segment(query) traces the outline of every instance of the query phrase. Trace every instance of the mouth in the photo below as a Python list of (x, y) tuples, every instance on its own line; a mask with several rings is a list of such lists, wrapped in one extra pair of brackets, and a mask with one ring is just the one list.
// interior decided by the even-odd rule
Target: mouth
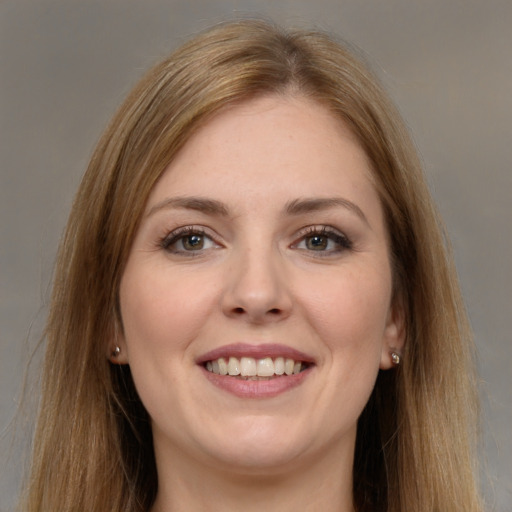
[(296, 375), (309, 368), (311, 363), (287, 357), (280, 356), (273, 358), (269, 356), (262, 358), (257, 358), (245, 356), (239, 357), (230, 356), (229, 358), (221, 357), (213, 360), (209, 360), (204, 363), (205, 369), (213, 374), (232, 377), (242, 380), (249, 380), (253, 381), (270, 380), (278, 377)]
[(263, 398), (275, 396), (296, 387), (306, 379), (315, 365), (313, 358), (295, 349), (281, 345), (268, 344), (262, 345), (252, 345), (239, 343), (222, 347), (205, 354), (196, 361), (203, 370), (204, 374), (211, 383), (240, 397), (247, 398)]

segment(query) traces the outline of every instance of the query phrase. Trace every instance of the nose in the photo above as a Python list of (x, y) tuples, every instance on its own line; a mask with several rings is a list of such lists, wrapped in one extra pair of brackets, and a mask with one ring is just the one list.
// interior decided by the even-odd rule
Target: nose
[(292, 308), (292, 301), (290, 285), (286, 277), (284, 265), (278, 254), (270, 249), (264, 251), (246, 250), (233, 255), (233, 259), (228, 272), (227, 281), (222, 300), (223, 314), (232, 318), (238, 318), (254, 324), (264, 324), (270, 322), (276, 322), (286, 318), (290, 315)]

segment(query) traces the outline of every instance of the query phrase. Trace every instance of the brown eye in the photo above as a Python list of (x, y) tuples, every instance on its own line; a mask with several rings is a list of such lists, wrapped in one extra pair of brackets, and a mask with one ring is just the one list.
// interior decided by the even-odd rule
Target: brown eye
[(327, 249), (329, 240), (328, 236), (320, 235), (310, 236), (305, 238), (305, 244), (307, 249), (317, 251), (322, 251)]
[(192, 234), (182, 238), (182, 244), (184, 249), (188, 251), (200, 250), (204, 248), (204, 236), (197, 234)]
[(210, 236), (203, 232), (202, 228), (190, 227), (185, 227), (174, 231), (161, 241), (160, 246), (166, 251), (173, 254), (190, 255), (197, 253), (201, 254), (204, 251), (218, 247), (218, 246)]
[(352, 248), (352, 243), (343, 233), (336, 229), (328, 226), (313, 226), (305, 229), (301, 237), (293, 246), (294, 248), (308, 252), (316, 252), (318, 256), (334, 256)]

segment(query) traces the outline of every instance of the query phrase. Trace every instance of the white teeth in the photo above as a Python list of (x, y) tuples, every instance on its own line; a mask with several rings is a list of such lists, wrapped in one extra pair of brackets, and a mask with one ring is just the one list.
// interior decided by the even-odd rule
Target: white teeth
[(255, 376), (257, 375), (256, 366), (256, 362), (254, 358), (248, 357), (242, 357), (240, 360), (240, 372), (242, 376)]
[(220, 375), (227, 375), (228, 373), (228, 365), (227, 361), (223, 358), (219, 358), (218, 361)]
[(293, 359), (291, 359), (287, 358), (285, 362), (285, 371), (286, 375), (292, 375), (293, 373), (294, 365), (295, 363)]
[(230, 357), (229, 359), (228, 366), (228, 374), (232, 376), (235, 376), (240, 374), (240, 363), (238, 359), (234, 357)]
[(274, 371), (276, 375), (283, 375), (285, 372), (285, 362), (283, 357), (279, 357), (275, 359), (274, 364)]
[(250, 357), (243, 357), (239, 359), (235, 357), (229, 357), (228, 361), (222, 357), (218, 359), (206, 362), (205, 367), (210, 372), (221, 375), (239, 376), (253, 379), (258, 381), (258, 377), (267, 378), (276, 375), (291, 375), (300, 373), (304, 368), (302, 362), (294, 360), (290, 358), (278, 357), (273, 360), (271, 357), (257, 359)]
[(269, 357), (266, 357), (268, 358), (258, 360), (257, 365), (257, 375), (259, 376), (266, 377), (274, 375), (275, 370), (274, 369), (274, 364), (273, 360)]

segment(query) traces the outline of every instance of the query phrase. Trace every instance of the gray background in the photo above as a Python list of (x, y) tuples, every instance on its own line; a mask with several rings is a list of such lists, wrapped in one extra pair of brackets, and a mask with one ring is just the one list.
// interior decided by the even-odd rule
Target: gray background
[(421, 152), (431, 187), (452, 237), (459, 275), (478, 344), (484, 414), (482, 459), (484, 463), (486, 497), (495, 511), (512, 511), (512, 345), (511, 341), (512, 185), (512, 1), (412, 0), (302, 0), (275, 2), (260, 0), (142, 1), (0, 0), (0, 432), (0, 510), (11, 510), (20, 480), (24, 427), (32, 421), (30, 399), (15, 423), (11, 423), (18, 406), (24, 369), (38, 339), (45, 316), (55, 252), (74, 193), (94, 145), (112, 112), (142, 72), (191, 34), (215, 22), (240, 14), (260, 13), (286, 24), (314, 25), (334, 32), (362, 47), (403, 112)]

